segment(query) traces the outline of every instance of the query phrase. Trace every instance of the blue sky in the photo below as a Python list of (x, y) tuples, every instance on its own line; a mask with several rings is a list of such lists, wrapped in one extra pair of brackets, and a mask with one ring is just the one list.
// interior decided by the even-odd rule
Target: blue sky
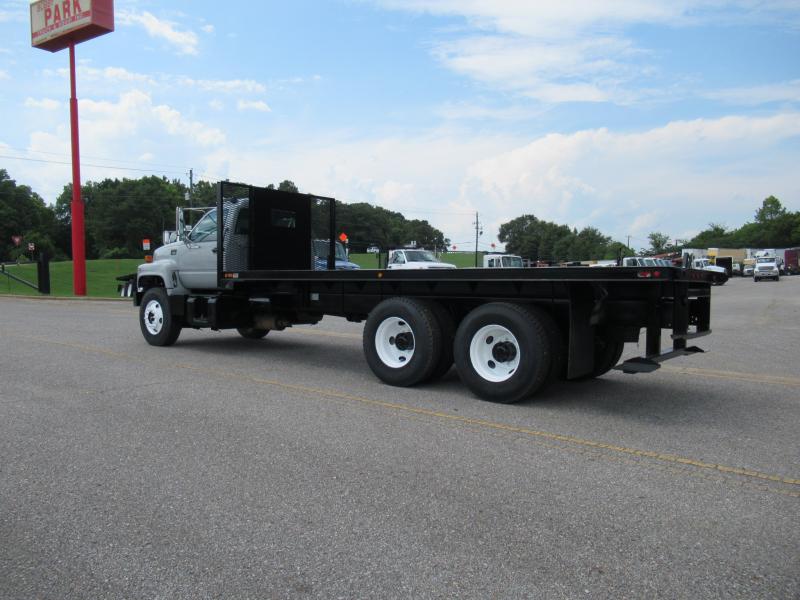
[[(360, 0), (236, 2), (116, 0), (116, 32), (77, 47), (83, 181), (155, 173), (188, 181), (188, 170), (207, 180), (226, 178), (261, 185), (291, 178), (305, 191), (376, 204), (430, 221), (457, 244), (472, 243), (475, 211), (484, 225), (482, 248), (495, 241), (499, 224), (525, 213), (577, 227), (591, 226), (640, 248), (651, 230), (686, 239), (712, 222), (735, 227), (750, 219), (761, 200), (772, 193), (793, 211), (800, 205), (800, 2), (781, 0), (698, 1), (662, 0), (551, 1), (429, 0)], [(0, 0), (0, 166), (52, 202), (70, 178), (69, 155), (67, 52), (52, 53), (31, 48), (27, 0)]]

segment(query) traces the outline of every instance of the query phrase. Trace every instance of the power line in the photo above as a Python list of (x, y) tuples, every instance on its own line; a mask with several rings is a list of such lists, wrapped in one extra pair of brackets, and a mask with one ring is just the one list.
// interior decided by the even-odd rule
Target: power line
[[(151, 169), (145, 169), (129, 167), (122, 167), (110, 165), (102, 165), (82, 162), (81, 166), (106, 169), (130, 171), (150, 173), (173, 174), (184, 174), (184, 171), (178, 171)], [(65, 161), (60, 161), (5, 155), (0, 155), (0, 158), (33, 162), (64, 165), (69, 166), (73, 163)]]
[[(152, 163), (147, 161), (135, 160), (129, 160), (106, 157), (88, 155), (81, 153), (82, 157), (98, 160), (107, 161), (113, 161), (123, 163), (158, 166), (163, 167), (167, 167), (185, 170), (189, 168), (183, 165), (159, 163)], [(2, 146), (3, 149), (12, 150), (21, 152), (59, 156), (63, 158), (69, 158), (69, 155), (58, 152), (53, 152), (6, 146)]]

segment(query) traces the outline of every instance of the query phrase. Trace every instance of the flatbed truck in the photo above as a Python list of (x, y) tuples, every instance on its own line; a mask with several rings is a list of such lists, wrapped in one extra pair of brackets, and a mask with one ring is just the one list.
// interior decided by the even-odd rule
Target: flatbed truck
[[(364, 323), (363, 349), (367, 365), (380, 380), (393, 386), (414, 386), (440, 378), (454, 365), (460, 378), (474, 394), (485, 400), (510, 404), (532, 396), (557, 379), (582, 380), (598, 377), (615, 367), (629, 374), (655, 371), (664, 360), (703, 351), (688, 342), (710, 333), (711, 285), (725, 280), (724, 274), (686, 268), (664, 267), (562, 267), (491, 269), (415, 270), (364, 269), (349, 271), (335, 270), (336, 200), (326, 197), (285, 192), (224, 181), (217, 185), (217, 209), (202, 219), (185, 239), (156, 249), (153, 261), (139, 266), (133, 297), (145, 341), (154, 346), (174, 345), (183, 328), (235, 329), (245, 338), (258, 339), (296, 324), (316, 324), (327, 315)], [(313, 238), (330, 240), (326, 270), (315, 270), (310, 242)], [(626, 342), (638, 342), (643, 329), (645, 333), (644, 355), (618, 364)], [(669, 347), (662, 349), (663, 330), (669, 332)]]

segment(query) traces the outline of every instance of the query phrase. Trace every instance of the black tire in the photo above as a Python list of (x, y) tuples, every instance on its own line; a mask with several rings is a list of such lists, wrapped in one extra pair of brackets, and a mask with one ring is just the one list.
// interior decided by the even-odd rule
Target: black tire
[(181, 322), (172, 315), (169, 302), (169, 298), (164, 288), (154, 287), (146, 291), (141, 301), (139, 314), (140, 318), (140, 327), (145, 340), (152, 346), (169, 346), (175, 343), (179, 336), (182, 328)]
[(514, 403), (529, 397), (541, 388), (551, 373), (552, 359), (551, 335), (546, 324), (548, 315), (537, 309), (512, 303), (489, 303), (480, 306), (469, 313), (457, 328), (454, 344), (455, 365), (462, 380), (473, 393), (484, 400), (501, 403)]
[(541, 320), (550, 340), (551, 350), (551, 367), (545, 382), (544, 387), (546, 387), (558, 380), (565, 380), (567, 375), (567, 345), (562, 331), (551, 314), (544, 310), (537, 307), (531, 307), (537, 314)]
[(253, 327), (246, 327), (244, 328), (237, 328), (237, 332), (244, 338), (254, 340), (258, 340), (263, 338), (269, 333), (270, 329), (261, 329)]
[(444, 375), (448, 373), (454, 362), (453, 354), (453, 350), (456, 328), (454, 319), (450, 312), (440, 304), (436, 302), (430, 302), (430, 308), (432, 309), (438, 323), (441, 334), (441, 349), (437, 363), (427, 381), (435, 381), (441, 379)]
[(369, 313), (363, 332), (363, 350), (369, 367), (378, 378), (389, 385), (408, 387), (429, 379), (439, 361), (442, 349), (442, 338), (440, 326), (430, 303), (407, 297), (397, 297), (384, 300)]
[(624, 342), (610, 339), (600, 334), (595, 336), (594, 343), (594, 367), (591, 373), (574, 379), (573, 381), (584, 381), (602, 376), (618, 364), (624, 349)]

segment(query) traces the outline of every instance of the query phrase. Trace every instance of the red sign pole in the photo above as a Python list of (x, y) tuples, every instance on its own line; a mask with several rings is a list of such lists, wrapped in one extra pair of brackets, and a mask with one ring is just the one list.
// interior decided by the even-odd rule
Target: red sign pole
[(72, 233), (73, 283), (73, 292), (75, 296), (86, 296), (85, 234), (84, 229), (84, 207), (81, 195), (78, 106), (76, 88), (75, 49), (74, 44), (69, 44), (70, 70), (70, 85), (71, 91), (70, 106), (71, 139), (72, 161), (72, 196), (71, 211)]

